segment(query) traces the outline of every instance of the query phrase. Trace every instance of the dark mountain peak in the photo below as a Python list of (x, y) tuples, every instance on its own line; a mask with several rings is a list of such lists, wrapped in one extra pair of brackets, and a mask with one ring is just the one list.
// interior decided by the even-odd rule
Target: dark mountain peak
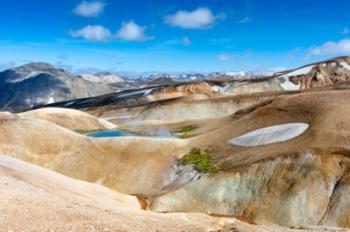
[(54, 77), (65, 77), (74, 76), (62, 69), (57, 68), (54, 66), (48, 63), (42, 62), (35, 62), (27, 64), (23, 65), (7, 70), (1, 73), (0, 74), (0, 79), (3, 81), (10, 83), (14, 83), (24, 81), (24, 80), (38, 76), (40, 74), (45, 74), (50, 75)]
[(29, 63), (21, 66), (20, 67), (30, 68), (40, 70), (51, 69), (55, 69), (55, 68), (52, 64), (44, 62), (31, 62), (33, 63)]
[(42, 72), (51, 73), (57, 71), (61, 71), (63, 70), (59, 69), (52, 65), (48, 63), (42, 62), (32, 62), (34, 63), (30, 63), (23, 65), (19, 66), (15, 68), (11, 69), (12, 70), (16, 72), (24, 73), (37, 72)]

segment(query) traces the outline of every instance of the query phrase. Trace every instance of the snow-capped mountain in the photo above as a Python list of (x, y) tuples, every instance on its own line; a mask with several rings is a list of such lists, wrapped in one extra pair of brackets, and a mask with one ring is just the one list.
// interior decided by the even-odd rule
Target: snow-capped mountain
[(326, 86), (331, 85), (338, 82), (344, 82), (350, 80), (350, 57), (338, 57), (336, 58), (320, 62), (310, 64), (294, 69), (276, 73), (273, 76), (280, 80), (282, 86), (284, 90), (294, 90), (307, 89)]
[(93, 75), (94, 74), (84, 74), (78, 75), (81, 77), (86, 80), (99, 83), (111, 84), (125, 82), (125, 80), (121, 77), (116, 75), (109, 72), (100, 72)]
[(44, 104), (73, 99), (95, 96), (112, 92), (116, 89), (106, 84), (92, 82), (76, 76), (62, 69), (57, 68), (49, 64), (39, 62), (37, 63), (32, 63), (14, 68), (6, 70), (0, 73), (0, 110), (10, 110), (14, 111), (27, 109), (38, 104)]

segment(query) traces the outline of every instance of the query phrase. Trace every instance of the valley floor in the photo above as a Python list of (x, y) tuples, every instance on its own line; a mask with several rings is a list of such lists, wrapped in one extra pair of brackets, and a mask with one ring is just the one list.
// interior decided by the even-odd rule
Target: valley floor
[[(251, 93), (242, 95), (211, 95), (195, 97), (197, 93), (164, 101), (160, 95), (151, 96), (158, 100), (131, 107), (117, 107), (113, 104), (90, 106), (86, 108), (74, 109), (47, 107), (16, 114), (5, 112), (0, 113), (0, 229), (8, 231), (169, 231), (347, 231), (350, 225), (350, 86), (347, 82), (336, 85), (307, 91)], [(91, 134), (102, 131), (95, 139)], [(115, 132), (116, 138), (104, 132)]]

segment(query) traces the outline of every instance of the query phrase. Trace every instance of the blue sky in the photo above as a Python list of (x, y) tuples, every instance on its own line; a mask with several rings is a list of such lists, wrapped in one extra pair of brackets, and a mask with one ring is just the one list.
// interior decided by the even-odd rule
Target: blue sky
[(350, 55), (350, 2), (346, 0), (338, 0), (331, 2), (323, 0), (194, 0), (190, 1), (186, 0), (156, 0), (152, 1), (130, 0), (126, 1), (112, 0), (91, 1), (71, 0), (13, 0), (1, 2), (0, 15), (0, 69), (33, 61), (44, 61), (77, 71), (97, 70), (130, 71), (168, 71), (172, 72), (183, 71), (236, 71), (240, 70), (255, 71), (275, 70), (294, 67), (315, 61), (340, 55)]

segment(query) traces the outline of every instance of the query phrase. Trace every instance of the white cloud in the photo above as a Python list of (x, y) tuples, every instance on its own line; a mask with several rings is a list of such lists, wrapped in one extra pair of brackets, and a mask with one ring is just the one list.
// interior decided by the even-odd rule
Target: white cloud
[(221, 61), (224, 62), (225, 62), (231, 59), (232, 57), (229, 55), (224, 53), (220, 53), (222, 54), (219, 54), (217, 58)]
[(349, 55), (350, 53), (350, 39), (344, 39), (342, 40), (337, 42), (333, 41), (327, 42), (319, 46), (314, 47), (310, 48), (307, 54), (307, 57), (313, 56), (332, 55)]
[(150, 37), (145, 36), (144, 32), (145, 28), (140, 26), (134, 22), (132, 21), (128, 21), (130, 22), (124, 22), (119, 30), (117, 34), (117, 38), (127, 41), (144, 41), (148, 39), (150, 39)]
[(97, 17), (102, 13), (105, 6), (105, 3), (104, 3), (100, 1), (92, 1), (90, 2), (84, 1), (77, 5), (76, 7), (73, 11), (74, 14), (85, 17)]
[(249, 16), (245, 17), (237, 21), (238, 24), (243, 24), (248, 23), (252, 20), (248, 17)]
[(169, 15), (165, 17), (165, 23), (166, 23), (172, 26), (177, 26), (183, 28), (198, 29), (207, 28), (214, 24), (214, 23), (218, 18), (218, 20), (222, 20), (226, 19), (224, 14), (220, 14), (216, 16), (207, 8), (199, 8), (195, 10), (190, 12), (188, 11), (179, 11), (172, 15)]
[(79, 38), (83, 38), (92, 41), (106, 41), (112, 39), (113, 36), (112, 35), (109, 29), (106, 28), (100, 25), (89, 25), (77, 31), (71, 31), (70, 33), (72, 37)]
[(184, 46), (188, 46), (192, 44), (192, 41), (188, 38), (190, 37), (183, 37), (181, 41), (181, 42)]

